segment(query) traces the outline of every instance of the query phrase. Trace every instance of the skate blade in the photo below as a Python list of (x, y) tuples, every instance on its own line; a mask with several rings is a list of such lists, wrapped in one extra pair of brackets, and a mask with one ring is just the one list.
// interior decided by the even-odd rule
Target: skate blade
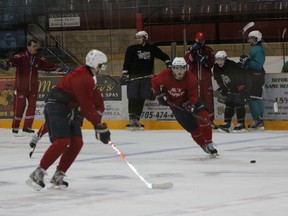
[(220, 153), (217, 153), (213, 154), (209, 154), (209, 157), (212, 158), (216, 158), (221, 155), (218, 154)]
[(231, 132), (236, 133), (244, 133), (248, 131), (246, 129), (242, 129), (240, 130), (234, 130)]
[(145, 129), (142, 127), (127, 127), (127, 130), (132, 131), (141, 131)]
[(19, 132), (17, 133), (13, 133), (14, 137), (23, 137), (24, 136), (23, 133)]
[(25, 181), (25, 182), (28, 186), (37, 191), (41, 191), (42, 187), (36, 183), (30, 178)]
[(60, 185), (52, 184), (48, 187), (48, 190), (63, 190), (67, 189), (68, 186), (64, 185)]

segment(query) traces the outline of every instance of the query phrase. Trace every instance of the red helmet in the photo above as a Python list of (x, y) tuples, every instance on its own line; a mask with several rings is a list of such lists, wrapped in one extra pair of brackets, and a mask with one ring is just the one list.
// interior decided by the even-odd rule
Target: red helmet
[(203, 32), (197, 32), (195, 38), (198, 40), (205, 40), (205, 36)]

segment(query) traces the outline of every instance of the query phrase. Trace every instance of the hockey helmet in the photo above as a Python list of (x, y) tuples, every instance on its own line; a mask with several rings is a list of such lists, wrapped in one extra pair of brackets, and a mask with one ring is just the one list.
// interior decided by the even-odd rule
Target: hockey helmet
[(224, 51), (218, 51), (215, 56), (215, 63), (218, 64), (219, 67), (223, 67), (225, 64), (225, 62), (227, 58), (227, 53)]
[(202, 41), (205, 40), (205, 36), (203, 32), (197, 32), (195, 36), (195, 39), (200, 40), (198, 41)]
[(248, 41), (251, 40), (253, 41), (251, 42), (257, 43), (261, 41), (262, 39), (262, 33), (260, 31), (256, 30), (252, 31), (248, 34)]
[(102, 52), (98, 50), (94, 49), (89, 51), (86, 57), (86, 65), (92, 68), (97, 69), (95, 68), (99, 68), (103, 71), (106, 70), (107, 66), (107, 56)]
[(148, 40), (148, 33), (145, 31), (140, 31), (136, 33), (135, 38), (145, 38), (143, 39)]
[(182, 57), (175, 57), (172, 63), (172, 72), (174, 76), (177, 80), (181, 80), (184, 76), (187, 69), (187, 64), (184, 58)]
[(216, 61), (218, 59), (224, 59), (224, 61), (227, 57), (227, 53), (224, 51), (218, 51), (215, 56)]

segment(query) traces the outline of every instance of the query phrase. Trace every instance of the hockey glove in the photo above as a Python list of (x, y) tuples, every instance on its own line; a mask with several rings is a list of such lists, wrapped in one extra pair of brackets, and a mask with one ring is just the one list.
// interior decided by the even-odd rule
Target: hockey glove
[(249, 56), (245, 55), (241, 55), (239, 60), (241, 64), (241, 66), (242, 68), (247, 69), (248, 65), (250, 61)]
[(208, 56), (203, 56), (200, 54), (196, 54), (195, 60), (198, 62), (202, 65), (204, 65), (206, 63), (207, 57)]
[(0, 68), (2, 68), (4, 70), (8, 70), (10, 67), (9, 63), (8, 63), (3, 59), (1, 59), (0, 62)]
[(101, 123), (103, 124), (99, 124), (95, 126), (94, 125), (96, 139), (97, 139), (104, 143), (104, 144), (108, 144), (108, 143), (110, 140), (110, 136), (111, 134), (108, 128), (106, 123)]
[(120, 85), (127, 85), (127, 83), (129, 79), (129, 74), (127, 70), (123, 70), (122, 73), (122, 75), (120, 79)]
[(159, 105), (168, 106), (169, 106), (167, 102), (168, 100), (168, 99), (165, 92), (158, 92), (160, 93), (155, 93), (155, 96), (158, 101)]
[(195, 108), (194, 104), (190, 101), (188, 101), (184, 103), (183, 102), (182, 107), (184, 107), (185, 111), (188, 112), (193, 112)]
[(190, 49), (190, 53), (192, 54), (193, 53), (197, 53), (201, 46), (199, 43), (194, 43)]
[(170, 69), (172, 68), (172, 62), (169, 60), (168, 59), (165, 63), (167, 68)]

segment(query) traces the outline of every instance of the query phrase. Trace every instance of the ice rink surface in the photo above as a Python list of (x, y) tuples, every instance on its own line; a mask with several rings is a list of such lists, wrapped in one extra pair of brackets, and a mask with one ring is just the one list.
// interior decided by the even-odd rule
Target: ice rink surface
[[(24, 216), (28, 215), (47, 216), (135, 216), (261, 216), (286, 216), (288, 211), (288, 131), (247, 132), (239, 134), (230, 134), (218, 132), (213, 133), (214, 141), (218, 146), (220, 156), (215, 159), (209, 158), (192, 140), (189, 134), (184, 131), (175, 130), (167, 131), (135, 131), (113, 130), (111, 138), (116, 146), (147, 181), (155, 184), (169, 182), (173, 182), (174, 188), (165, 190), (149, 189), (109, 145), (105, 145), (95, 140), (93, 130), (84, 130), (84, 145), (76, 161), (68, 171), (66, 180), (70, 183), (66, 190), (49, 190), (45, 188), (39, 192), (35, 191), (29, 187), (25, 183), (29, 175), (37, 166), (44, 152), (50, 144), (48, 137), (44, 136), (37, 147), (32, 158), (28, 158), (30, 150), (29, 143), (30, 137), (14, 137), (9, 129), (0, 129), (0, 216)], [(47, 188), (56, 168), (55, 164), (47, 170), (48, 174), (45, 178)], [(253, 159), (257, 163), (249, 163)]]

